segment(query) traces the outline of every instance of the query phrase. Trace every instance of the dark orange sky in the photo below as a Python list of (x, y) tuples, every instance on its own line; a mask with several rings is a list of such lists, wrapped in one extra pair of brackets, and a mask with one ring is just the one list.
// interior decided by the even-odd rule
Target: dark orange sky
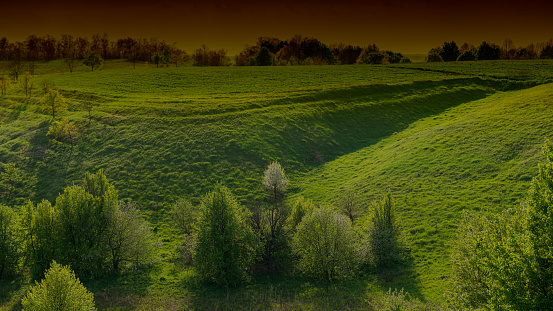
[(501, 44), (505, 38), (511, 38), (516, 45), (526, 45), (533, 42), (543, 42), (553, 37), (553, 0), (526, 0), (522, 1), (476, 0), (416, 0), (412, 1), (386, 0), (377, 1), (327, 0), (274, 0), (270, 2), (249, 0), (223, 1), (197, 1), (149, 0), (121, 1), (117, 0), (71, 1), (26, 0), (3, 3), (0, 7), (0, 37), (5, 36), (11, 41), (23, 40), (30, 34), (41, 35), (50, 34), (58, 37), (62, 34), (89, 36), (94, 33), (108, 33), (112, 40), (129, 36), (148, 38), (155, 36), (169, 43), (176, 42), (178, 46), (190, 52), (204, 43), (213, 49), (226, 48), (230, 55), (237, 54), (245, 44), (254, 44), (258, 36), (274, 36), (285, 40), (296, 34), (315, 37), (326, 43), (342, 42), (362, 46), (375, 42), (380, 48), (406, 53), (425, 53), (431, 48), (453, 39), (459, 44), (468, 42), (476, 45), (485, 40)]

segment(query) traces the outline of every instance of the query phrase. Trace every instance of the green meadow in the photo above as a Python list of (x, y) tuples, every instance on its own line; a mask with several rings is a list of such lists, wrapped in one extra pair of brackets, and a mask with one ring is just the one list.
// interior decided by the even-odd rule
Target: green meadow
[[(193, 309), (371, 309), (370, 300), (393, 288), (402, 289), (431, 306), (444, 302), (450, 272), (449, 251), (463, 210), (496, 212), (522, 203), (543, 156), (540, 149), (553, 132), (553, 60), (537, 60), (333, 66), (231, 67), (180, 67), (156, 68), (120, 61), (108, 61), (101, 70), (92, 72), (81, 66), (73, 73), (66, 72), (62, 61), (38, 62), (32, 96), (27, 99), (17, 85), (0, 100), (0, 164), (15, 163), (24, 173), (24, 197), (15, 202), (16, 208), (28, 198), (36, 203), (46, 198), (52, 202), (65, 187), (81, 181), (85, 173), (103, 169), (122, 197), (137, 202), (163, 243), (156, 263), (112, 276), (82, 281), (95, 295), (98, 310)], [(355, 279), (329, 285), (292, 275), (255, 275), (250, 283), (235, 289), (220, 289), (197, 283), (194, 269), (184, 264), (178, 249), (183, 240), (169, 219), (169, 206), (183, 197), (195, 204), (219, 182), (227, 186), (244, 206), (265, 197), (261, 177), (270, 162), (279, 160), (291, 180), (286, 199), (290, 205), (301, 195), (320, 205), (337, 205), (345, 189), (354, 189), (367, 208), (390, 192), (400, 221), (407, 253), (401, 266), (381, 271), (364, 271)], [(42, 112), (39, 103), (42, 94), (38, 84), (47, 79), (67, 99), (69, 109), (57, 113), (78, 125), (78, 139), (74, 146), (54, 142), (46, 135), (52, 121), (51, 115)], [(6, 310), (19, 310), (18, 302), (31, 284), (23, 277), (14, 281), (1, 281), (0, 306)], [(79, 106), (84, 99), (96, 104), (90, 116)]]

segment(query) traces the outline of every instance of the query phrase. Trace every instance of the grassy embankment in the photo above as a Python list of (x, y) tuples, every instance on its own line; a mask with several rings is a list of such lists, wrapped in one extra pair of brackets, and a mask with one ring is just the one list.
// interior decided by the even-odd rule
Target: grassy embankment
[[(448, 279), (448, 246), (462, 209), (482, 209), (495, 210), (511, 206), (523, 198), (540, 156), (539, 150), (545, 137), (552, 133), (551, 84), (521, 91), (507, 91), (552, 81), (552, 62), (531, 62), (485, 62), (458, 64), (416, 64), (397, 66), (349, 66), (250, 68), (150, 68), (124, 69), (125, 63), (115, 62), (98, 72), (57, 73), (55, 63), (40, 64), (36, 81), (48, 79), (61, 89), (73, 108), (59, 113), (80, 125), (82, 138), (73, 149), (52, 145), (45, 136), (51, 117), (40, 112), (35, 98), (25, 101), (18, 90), (0, 101), (0, 163), (15, 162), (27, 172), (27, 179), (35, 186), (28, 190), (32, 200), (53, 199), (66, 186), (80, 180), (85, 172), (103, 168), (123, 196), (139, 201), (165, 243), (160, 253), (161, 261), (148, 269), (126, 273), (115, 280), (89, 281), (88, 285), (97, 293), (97, 303), (104, 309), (115, 303), (128, 307), (166, 303), (202, 308), (210, 305), (255, 306), (320, 308), (332, 301), (330, 307), (363, 306), (372, 293), (395, 287), (404, 287), (416, 297), (439, 301)], [(263, 169), (272, 160), (279, 160), (292, 179), (291, 198), (302, 194), (321, 204), (333, 204), (340, 195), (340, 189), (351, 188), (357, 189), (367, 204), (391, 190), (412, 252), (409, 261), (401, 270), (369, 275), (323, 291), (319, 285), (295, 278), (269, 278), (229, 293), (194, 285), (193, 270), (181, 266), (175, 249), (179, 242), (166, 217), (167, 206), (179, 197), (188, 197), (195, 201), (217, 181), (222, 181), (245, 203), (261, 197), (260, 180)], [(89, 97), (99, 104), (89, 126), (86, 112), (78, 109), (76, 103)]]

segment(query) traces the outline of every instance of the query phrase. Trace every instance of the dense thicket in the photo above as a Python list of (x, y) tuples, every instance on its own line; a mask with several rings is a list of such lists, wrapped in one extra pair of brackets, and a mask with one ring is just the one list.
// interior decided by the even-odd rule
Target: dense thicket
[(131, 205), (119, 202), (117, 191), (108, 181), (104, 173), (100, 171), (96, 174), (87, 173), (82, 186), (78, 185), (69, 186), (58, 196), (54, 205), (45, 200), (35, 206), (29, 201), (24, 209), (21, 226), (26, 264), (30, 267), (33, 278), (40, 278), (53, 260), (69, 265), (80, 275), (94, 275), (109, 270), (120, 270), (123, 264), (145, 263), (152, 258), (156, 245), (155, 239), (145, 219), (142, 218), (138, 210)]

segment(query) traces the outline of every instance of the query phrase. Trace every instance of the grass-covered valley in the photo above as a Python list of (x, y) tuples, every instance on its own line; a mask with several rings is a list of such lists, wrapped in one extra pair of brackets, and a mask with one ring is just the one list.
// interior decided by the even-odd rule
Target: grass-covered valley
[[(371, 302), (390, 289), (404, 289), (413, 297), (428, 303), (426, 309), (445, 302), (451, 274), (450, 251), (463, 210), (497, 212), (520, 204), (526, 197), (532, 178), (538, 174), (538, 163), (545, 161), (541, 148), (553, 132), (553, 62), (549, 60), (533, 61), (493, 61), (356, 66), (208, 67), (144, 68), (121, 61), (108, 61), (100, 71), (65, 72), (62, 61), (38, 62), (30, 99), (15, 85), (9, 94), (0, 98), (0, 164), (14, 163), (24, 174), (18, 197), (6, 202), (19, 213), (27, 200), (37, 203), (45, 199), (54, 202), (67, 186), (80, 182), (87, 171), (94, 173), (102, 169), (121, 197), (135, 201), (162, 242), (156, 261), (146, 266), (124, 271), (120, 275), (81, 279), (86, 287), (94, 293), (98, 310), (188, 309), (371, 309)], [(182, 197), (195, 204), (219, 182), (228, 187), (242, 205), (249, 207), (267, 196), (261, 182), (265, 168), (273, 161), (280, 162), (291, 182), (285, 194), (289, 206), (302, 195), (320, 205), (338, 205), (345, 190), (353, 189), (368, 210), (390, 192), (401, 226), (405, 249), (404, 260), (397, 267), (376, 271), (363, 268), (357, 277), (329, 285), (289, 272), (274, 275), (254, 274), (250, 282), (235, 288), (223, 289), (197, 282), (195, 268), (184, 264), (179, 250), (183, 239), (170, 220), (169, 207)], [(46, 80), (67, 99), (68, 109), (59, 111), (56, 119), (65, 117), (79, 129), (74, 144), (56, 142), (47, 136), (53, 117), (40, 109), (41, 82)], [(15, 310), (31, 284), (24, 272), (19, 278), (1, 281), (0, 304), (5, 310)], [(90, 114), (80, 106), (86, 100), (96, 104)]]

